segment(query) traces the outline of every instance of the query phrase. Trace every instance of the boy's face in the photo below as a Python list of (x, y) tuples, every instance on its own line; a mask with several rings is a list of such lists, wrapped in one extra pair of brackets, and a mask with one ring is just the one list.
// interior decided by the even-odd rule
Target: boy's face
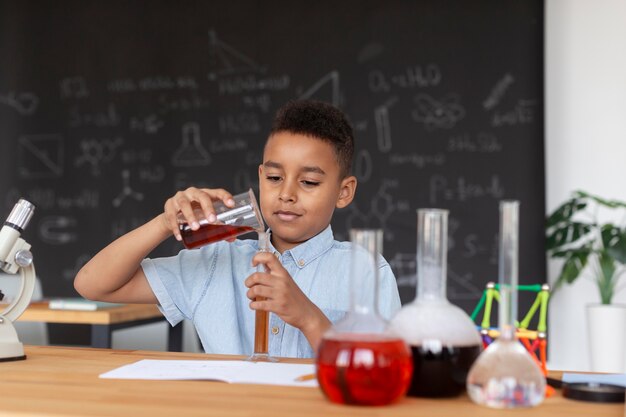
[(340, 178), (340, 168), (332, 145), (319, 139), (289, 132), (279, 132), (272, 135), (267, 141), (264, 152), (263, 163), (259, 167), (260, 201), (261, 211), (266, 222), (272, 231), (272, 244), (281, 253), (313, 237), (326, 228), (330, 222), (335, 208), (345, 207), (352, 201), (356, 185), (355, 177)]

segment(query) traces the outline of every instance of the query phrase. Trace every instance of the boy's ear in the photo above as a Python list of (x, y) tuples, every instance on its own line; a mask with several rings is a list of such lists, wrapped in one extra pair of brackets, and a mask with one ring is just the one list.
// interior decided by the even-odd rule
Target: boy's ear
[(340, 189), (338, 198), (336, 204), (336, 208), (343, 208), (347, 206), (351, 203), (354, 198), (357, 185), (357, 180), (355, 176), (348, 176), (341, 181)]

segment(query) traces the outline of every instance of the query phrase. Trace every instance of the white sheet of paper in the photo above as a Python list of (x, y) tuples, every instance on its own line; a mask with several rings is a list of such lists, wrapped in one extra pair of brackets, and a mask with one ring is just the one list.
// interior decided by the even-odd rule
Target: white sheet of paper
[(311, 364), (299, 364), (235, 361), (203, 360), (159, 360), (145, 359), (134, 363), (126, 365), (101, 374), (99, 378), (112, 379), (137, 379), (160, 380), (213, 380), (233, 383), (262, 384), (313, 387), (318, 387), (316, 379), (305, 381), (295, 381), (300, 376), (315, 373), (315, 366)]

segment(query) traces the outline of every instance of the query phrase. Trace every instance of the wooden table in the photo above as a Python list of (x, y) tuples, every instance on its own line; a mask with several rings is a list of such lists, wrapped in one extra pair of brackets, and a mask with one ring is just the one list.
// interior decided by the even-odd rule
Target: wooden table
[(595, 404), (563, 399), (558, 389), (556, 395), (535, 408), (510, 411), (488, 409), (475, 405), (465, 396), (444, 400), (405, 398), (395, 405), (381, 407), (361, 407), (336, 405), (328, 402), (318, 388), (229, 384), (210, 381), (158, 381), (98, 379), (99, 374), (142, 359), (238, 359), (242, 357), (183, 353), (114, 350), (106, 349), (26, 346), (27, 360), (0, 363), (0, 417), (22, 416), (39, 417), (75, 416), (192, 417), (223, 416), (320, 417), (350, 416), (463, 417), (491, 417), (507, 415), (518, 417), (624, 416), (624, 406), (619, 404)]
[[(111, 348), (112, 332), (115, 330), (167, 320), (154, 304), (128, 304), (118, 307), (106, 308), (93, 311), (63, 310), (49, 309), (48, 303), (32, 303), (17, 320), (50, 323), (75, 324), (87, 324), (91, 326), (91, 346), (98, 348)], [(168, 324), (168, 351), (182, 352), (182, 322), (173, 327)]]

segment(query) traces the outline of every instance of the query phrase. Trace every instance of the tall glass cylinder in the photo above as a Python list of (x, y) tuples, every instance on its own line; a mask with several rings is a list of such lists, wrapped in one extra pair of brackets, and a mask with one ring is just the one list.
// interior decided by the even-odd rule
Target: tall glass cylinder
[(416, 261), (418, 278), (417, 283), (417, 301), (446, 302), (446, 297), (447, 245), (448, 211), (439, 209), (418, 210), (417, 256)]
[(500, 214), (501, 218), (500, 223), (501, 231), (499, 237), (499, 290), (500, 294), (499, 317), (500, 337), (507, 340), (513, 340), (515, 337), (515, 322), (518, 310), (518, 253), (519, 231), (519, 201), (503, 201), (500, 205)]
[(316, 360), (318, 382), (323, 392), (330, 401), (343, 404), (372, 405), (384, 405), (395, 401), (406, 393), (411, 376), (412, 364), (409, 350), (401, 337), (388, 332), (386, 322), (378, 313), (378, 282), (382, 245), (382, 230), (351, 230), (350, 234), (352, 243), (350, 278), (350, 311), (325, 334), (318, 349)]
[[(276, 362), (277, 359), (269, 355), (269, 312), (262, 310), (255, 310), (255, 324), (254, 345), (253, 354), (247, 359), (253, 361), (265, 361)], [(267, 233), (263, 231), (257, 231), (258, 235), (258, 252), (269, 252), (269, 239)], [(265, 267), (262, 263), (257, 266), (257, 272), (267, 272)], [(262, 301), (266, 299), (263, 297), (256, 297), (254, 301)]]
[(474, 324), (465, 312), (448, 301), (446, 297), (447, 267), (447, 239), (448, 211), (441, 209), (418, 209), (417, 214), (417, 293), (414, 301), (404, 306), (391, 322), (390, 328), (397, 334), (401, 334), (411, 348), (414, 368), (409, 395), (431, 397), (448, 397), (458, 395), (464, 390), (466, 375), (482, 348), (480, 336)]
[(517, 314), (519, 201), (501, 201), (500, 206), (499, 271), (499, 286), (500, 294), (499, 317), (500, 335), (497, 340), (490, 344), (476, 361), (467, 378), (467, 390), (470, 397), (476, 403), (494, 408), (518, 408), (534, 406), (542, 403), (545, 392), (545, 379), (540, 369), (528, 352), (517, 340), (515, 334), (515, 318)]

